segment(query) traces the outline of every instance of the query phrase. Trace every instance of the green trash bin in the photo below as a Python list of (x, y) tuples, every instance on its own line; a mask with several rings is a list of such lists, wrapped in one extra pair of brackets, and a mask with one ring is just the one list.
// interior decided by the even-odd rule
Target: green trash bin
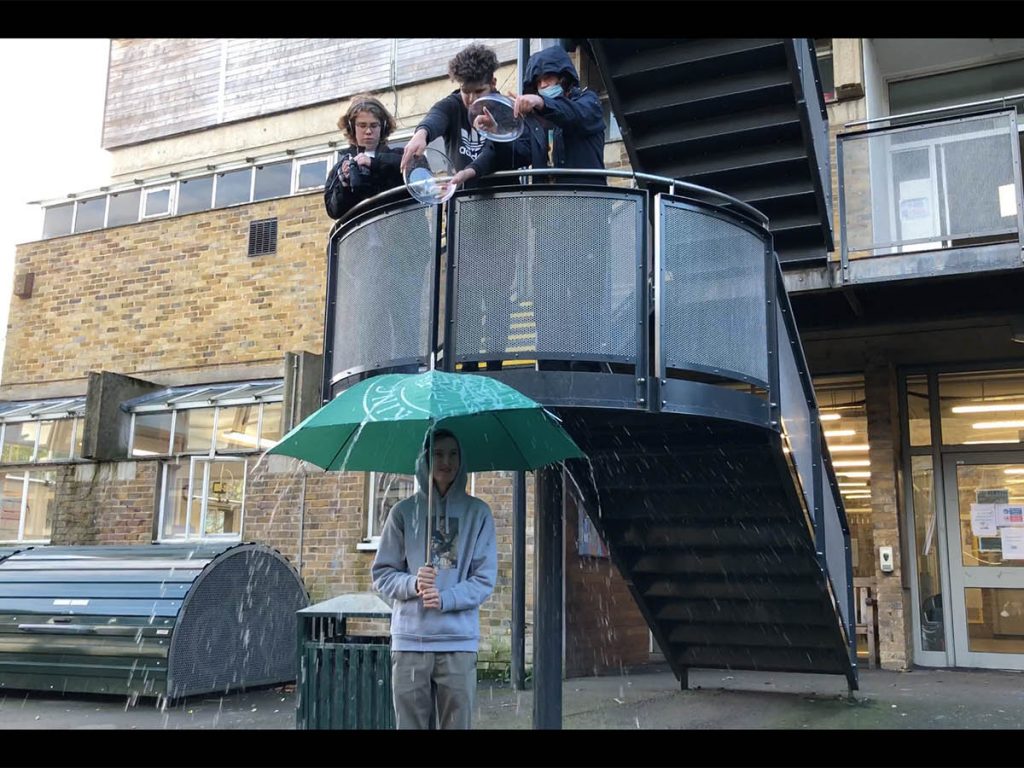
[(391, 610), (387, 603), (374, 593), (356, 593), (333, 598), (297, 611), (299, 670), (297, 689), (297, 729), (393, 729), (395, 725), (391, 681), (390, 636), (354, 636), (347, 633), (346, 622), (348, 618), (390, 618)]

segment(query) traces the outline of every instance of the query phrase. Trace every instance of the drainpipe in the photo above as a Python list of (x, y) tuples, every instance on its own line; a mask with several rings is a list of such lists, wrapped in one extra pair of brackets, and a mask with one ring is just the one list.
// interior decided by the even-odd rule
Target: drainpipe
[(302, 560), (303, 546), (304, 524), (305, 498), (306, 492), (306, 481), (307, 475), (303, 471), (300, 493), (300, 501), (299, 505), (300, 515), (299, 522), (298, 545), (296, 564), (296, 569), (300, 576), (302, 575)]

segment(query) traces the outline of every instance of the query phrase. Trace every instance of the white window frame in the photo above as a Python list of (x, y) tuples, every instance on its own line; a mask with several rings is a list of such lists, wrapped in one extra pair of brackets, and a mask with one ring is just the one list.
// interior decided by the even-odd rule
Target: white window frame
[[(334, 164), (332, 161), (334, 153), (298, 158), (294, 158), (292, 170), (291, 194), (298, 194), (303, 192), (310, 191), (324, 187), (328, 172), (330, 171)], [(326, 166), (322, 179), (316, 185), (308, 187), (299, 187), (299, 180), (302, 166), (321, 162), (325, 162)]]
[[(143, 188), (140, 202), (139, 217), (139, 221), (143, 221), (153, 219), (170, 216), (176, 209), (176, 199), (177, 183), (162, 185)], [(159, 213), (146, 214), (146, 209), (150, 194), (164, 191), (168, 191), (168, 201), (166, 210)]]
[[(366, 498), (367, 502), (367, 515), (364, 539), (357, 543), (357, 550), (378, 550), (381, 532), (375, 530), (376, 508), (378, 501), (376, 497), (377, 481), (377, 476), (385, 473), (369, 472), (364, 475), (367, 486)], [(476, 473), (470, 473), (468, 478), (469, 494), (475, 496)], [(413, 493), (417, 492), (419, 488), (418, 478), (413, 473)]]
[[(188, 473), (189, 471), (185, 512), (185, 534), (181, 536), (165, 536), (165, 517), (168, 511), (166, 506), (169, 469), (173, 465), (183, 469), (182, 458), (161, 462), (161, 485), (157, 541), (163, 543), (190, 541), (240, 541), (244, 533), (247, 491), (248, 457), (210, 454), (189, 454)], [(242, 489), (238, 533), (206, 534), (206, 526), (209, 510), (210, 494), (209, 490), (211, 483), (209, 473), (212, 462), (226, 462), (242, 464)], [(193, 507), (193, 503), (198, 500), (200, 505), (198, 527), (198, 533), (190, 531)], [(202, 465), (201, 473), (197, 472), (198, 465)]]
[[(50, 533), (50, 537), (41, 539), (25, 539), (25, 528), (27, 512), (28, 490), (30, 482), (48, 482), (44, 479), (32, 478), (33, 470), (25, 468), (13, 468), (17, 472), (23, 473), (19, 518), (17, 538), (13, 540), (0, 540), (6, 543), (29, 544), (48, 544), (52, 538), (52, 527)], [(41, 470), (34, 470), (36, 474)], [(56, 488), (56, 479), (53, 483)], [(50, 474), (54, 470), (48, 470)]]

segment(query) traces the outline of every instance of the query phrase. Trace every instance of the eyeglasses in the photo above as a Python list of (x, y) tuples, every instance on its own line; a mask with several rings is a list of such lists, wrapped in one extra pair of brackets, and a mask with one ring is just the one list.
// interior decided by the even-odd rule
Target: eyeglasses
[(374, 122), (370, 123), (356, 122), (355, 127), (360, 130), (377, 130), (380, 126), (380, 122)]

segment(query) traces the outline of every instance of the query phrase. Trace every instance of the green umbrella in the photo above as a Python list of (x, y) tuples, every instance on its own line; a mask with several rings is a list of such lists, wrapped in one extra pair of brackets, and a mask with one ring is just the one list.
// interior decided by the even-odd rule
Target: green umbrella
[[(457, 437), (461, 450), (461, 462), (467, 472), (494, 470), (529, 470), (569, 458), (581, 458), (585, 456), (551, 413), (510, 386), (488, 377), (431, 370), (420, 374), (387, 374), (369, 378), (349, 388), (300, 423), (266, 453), (292, 456), (330, 470), (341, 470), (413, 473), (428, 432), (435, 427), (447, 429)], [(432, 516), (428, 514), (426, 543), (429, 549)], [(428, 488), (428, 509), (432, 509), (433, 481)]]
[(496, 379), (470, 374), (455, 374), (434, 370), (416, 374), (388, 374), (372, 377), (349, 388), (291, 430), (268, 453), (295, 457), (329, 470), (341, 470), (413, 473), (428, 431), (434, 427), (449, 429), (460, 442), (461, 460), (467, 472), (494, 470), (530, 470), (565, 459), (585, 456), (556, 419), (538, 403)]

